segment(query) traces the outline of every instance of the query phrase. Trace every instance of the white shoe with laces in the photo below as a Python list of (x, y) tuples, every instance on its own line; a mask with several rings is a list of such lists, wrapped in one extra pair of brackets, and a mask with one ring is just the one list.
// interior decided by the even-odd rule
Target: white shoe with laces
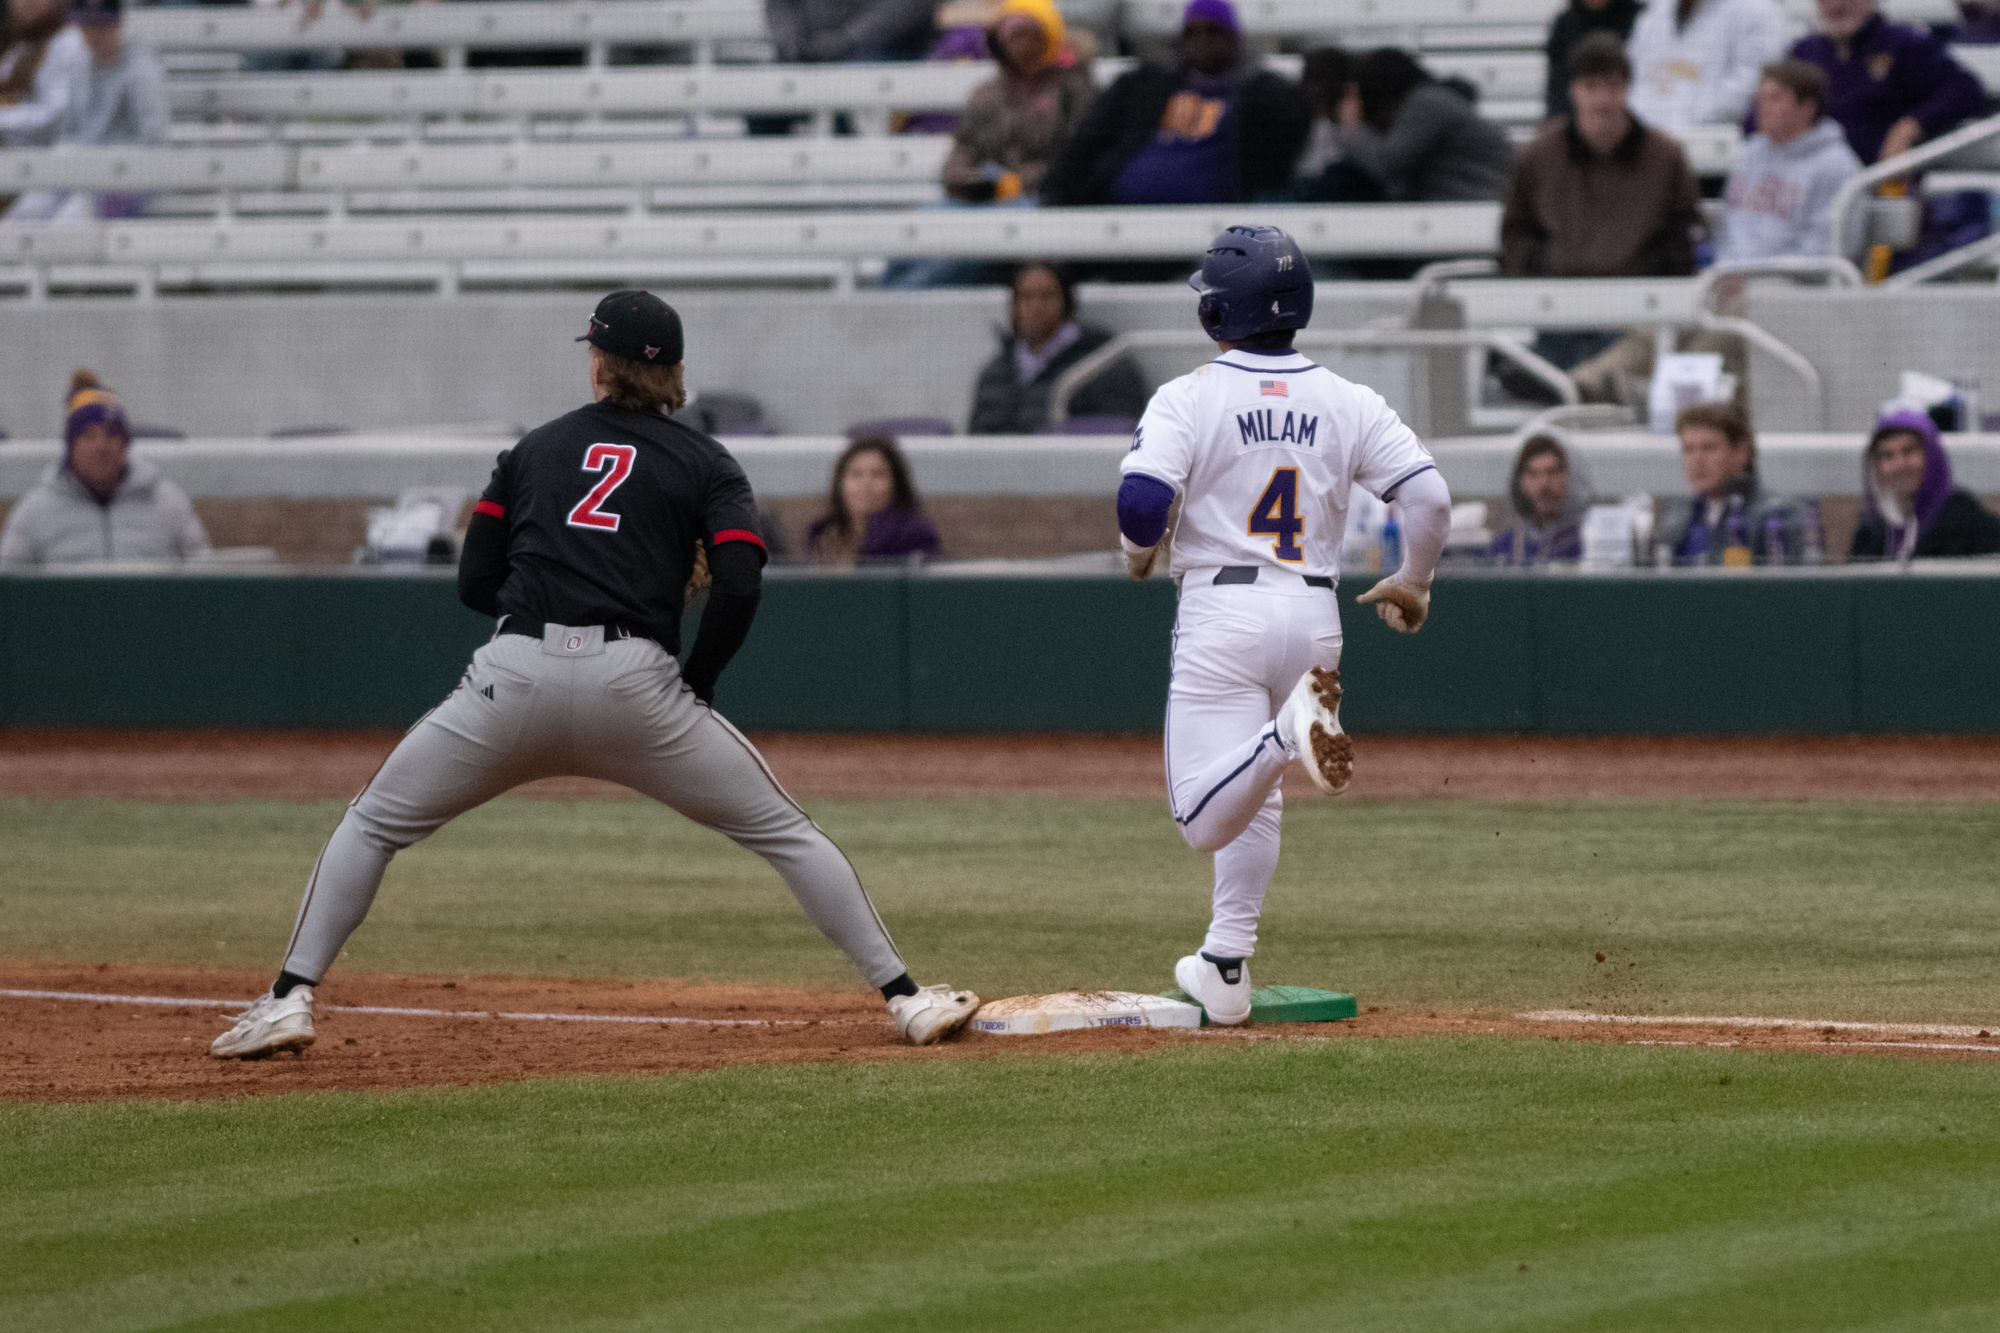
[(888, 1001), (888, 1008), (897, 1031), (914, 1045), (921, 1046), (932, 1044), (956, 1032), (964, 1026), (979, 1007), (979, 997), (971, 991), (956, 990), (940, 984), (920, 988), (915, 994), (895, 997)]
[(211, 1055), (220, 1058), (257, 1058), (283, 1050), (302, 1051), (314, 1043), (315, 1035), (312, 1012), (312, 987), (300, 985), (294, 988), (286, 997), (276, 998), (268, 991), (234, 1019), (232, 1028), (215, 1039), (210, 1048)]
[(1206, 1011), (1210, 1023), (1218, 1025), (1237, 1025), (1246, 1022), (1250, 1016), (1250, 974), (1247, 960), (1231, 960), (1228, 967), (1236, 976), (1232, 981), (1220, 965), (1200, 952), (1183, 958), (1175, 965), (1174, 974), (1177, 984)]
[(1303, 675), (1280, 710), (1274, 723), (1281, 741), (1302, 764), (1320, 790), (1333, 796), (1344, 792), (1352, 778), (1353, 748), (1350, 737), (1342, 730), (1337, 716), (1343, 693), (1337, 668), (1313, 668)]

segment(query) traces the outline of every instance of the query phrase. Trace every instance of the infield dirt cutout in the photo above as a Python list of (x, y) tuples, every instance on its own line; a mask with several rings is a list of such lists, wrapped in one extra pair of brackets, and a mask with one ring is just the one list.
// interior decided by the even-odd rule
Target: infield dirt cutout
[[(107, 999), (0, 996), (0, 1100), (73, 1102), (136, 1098), (201, 1099), (334, 1090), (357, 1091), (496, 1084), (548, 1077), (702, 1072), (734, 1064), (939, 1060), (1058, 1054), (1138, 1054), (1187, 1043), (1393, 1039), (1429, 1035), (1486, 1036), (1975, 1060), (2000, 1057), (2000, 1037), (1923, 1035), (1887, 1028), (1727, 1022), (1563, 1021), (1440, 1011), (1365, 1010), (1350, 1022), (1199, 1030), (1110, 1028), (1025, 1037), (966, 1034), (931, 1048), (910, 1048), (893, 1032), (878, 996), (858, 990), (812, 990), (668, 980), (596, 980), (548, 977), (337, 975), (318, 993), (317, 1043), (309, 1052), (251, 1061), (216, 1061), (206, 1049), (234, 1009), (200, 1001), (244, 1000), (262, 991), (269, 978), (249, 969), (0, 961), (0, 990), (59, 992)], [(704, 1021), (565, 1021), (552, 1015)], [(425, 1014), (350, 1012), (357, 1008), (421, 1009)]]

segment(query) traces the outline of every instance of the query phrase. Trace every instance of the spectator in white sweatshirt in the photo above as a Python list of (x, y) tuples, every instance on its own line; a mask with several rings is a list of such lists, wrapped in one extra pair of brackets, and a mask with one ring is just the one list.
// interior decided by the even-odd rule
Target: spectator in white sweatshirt
[(1727, 211), (1716, 261), (1727, 264), (1790, 256), (1827, 255), (1836, 250), (1830, 234), (1830, 205), (1840, 186), (1862, 169), (1840, 126), (1822, 115), (1828, 84), (1824, 71), (1799, 59), (1785, 59), (1763, 67), (1755, 98), (1757, 133), (1748, 139), (1728, 179), (1725, 196)]
[(1629, 99), (1630, 109), (1641, 121), (1671, 134), (1696, 126), (1739, 123), (1748, 111), (1762, 65), (1782, 57), (1791, 35), (1789, 22), (1776, 0), (1652, 0), (1633, 28), (1627, 48), (1635, 73)]

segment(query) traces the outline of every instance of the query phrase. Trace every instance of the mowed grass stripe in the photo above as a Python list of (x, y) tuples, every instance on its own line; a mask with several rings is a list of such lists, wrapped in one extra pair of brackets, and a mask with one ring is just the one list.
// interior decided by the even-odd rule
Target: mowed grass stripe
[(1994, 1312), (1990, 1257), (2000, 1226), (2000, 1070), (1962, 1065), (1436, 1038), (1392, 1043), (1214, 1047), (1141, 1057), (913, 1066), (754, 1068), (663, 1080), (577, 1080), (465, 1091), (198, 1104), (0, 1109), (0, 1235), (17, 1262), (0, 1271), (0, 1327), (187, 1328), (801, 1329), (1702, 1328), (1816, 1329)]
[[(2000, 979), (2000, 812), (1987, 805), (1347, 803), (1309, 800), (1287, 809), (1284, 855), (1267, 906), (1256, 979), (1349, 988), (1369, 1003), (1510, 1012), (1551, 1008), (1993, 1024)], [(854, 985), (848, 966), (806, 923), (774, 874), (755, 858), (648, 801), (560, 803), (501, 799), (400, 856), (341, 969), (690, 977), (811, 985)], [(1024, 797), (816, 803), (812, 811), (849, 852), (918, 975), (1002, 995), (1074, 986), (1158, 990), (1206, 926), (1210, 864), (1184, 847), (1160, 802)], [(0, 956), (274, 966), (314, 854), (339, 817), (340, 803), (182, 803), (0, 801)]]

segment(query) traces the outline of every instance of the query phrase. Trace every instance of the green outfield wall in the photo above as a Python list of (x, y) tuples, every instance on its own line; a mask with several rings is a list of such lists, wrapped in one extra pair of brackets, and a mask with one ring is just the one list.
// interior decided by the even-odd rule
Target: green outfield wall
[[(2000, 570), (1934, 577), (1828, 571), (1624, 577), (1468, 575), (1439, 581), (1432, 624), (1419, 636), (1399, 636), (1348, 605), (1345, 721), (1357, 731), (1616, 733), (2000, 733)], [(21, 576), (0, 578), (0, 725), (336, 728), (407, 725), (448, 692), (492, 623), (460, 607), (449, 577), (208, 573), (182, 576)], [(972, 576), (896, 571), (834, 577), (776, 572), (748, 644), (723, 679), (717, 705), (744, 728), (847, 731), (1158, 730), (1166, 694), (1175, 591), (1171, 582), (1089, 577)]]

